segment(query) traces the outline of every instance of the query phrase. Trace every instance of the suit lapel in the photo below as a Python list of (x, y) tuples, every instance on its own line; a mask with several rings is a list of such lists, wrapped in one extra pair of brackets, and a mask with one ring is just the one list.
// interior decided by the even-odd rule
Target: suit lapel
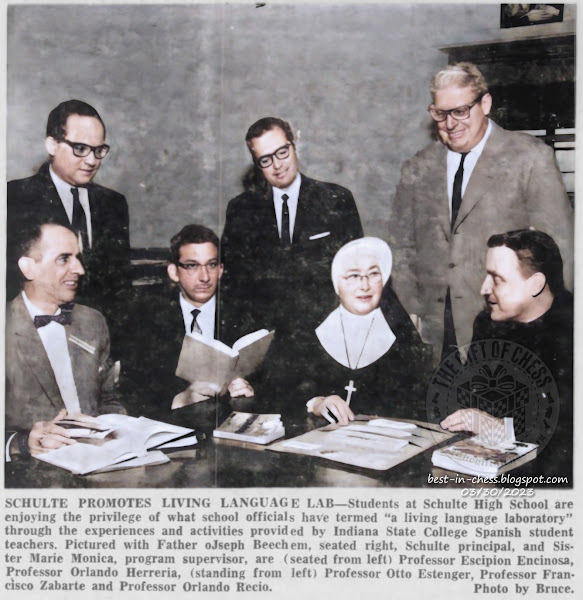
[(79, 386), (77, 382), (86, 382), (91, 380), (90, 370), (94, 367), (95, 363), (93, 357), (97, 349), (92, 346), (91, 343), (86, 341), (86, 332), (84, 332), (83, 324), (79, 320), (79, 316), (78, 311), (74, 308), (72, 317), (72, 321), (70, 325), (65, 327), (67, 339), (67, 344), (71, 362), (73, 376), (75, 383), (81, 407), (89, 405), (85, 397), (87, 390), (85, 386)]
[(450, 207), (447, 183), (447, 150), (445, 146), (441, 145), (437, 154), (436, 159), (434, 164), (429, 166), (429, 170), (435, 175), (428, 180), (432, 182), (430, 186), (426, 191), (430, 196), (434, 196), (440, 204), (436, 208), (436, 218), (445, 235), (449, 242), (451, 235), (451, 226)]
[(49, 166), (46, 162), (39, 170), (38, 174), (41, 182), (41, 188), (43, 191), (43, 195), (46, 199), (51, 217), (58, 223), (68, 227), (70, 226), (70, 222), (63, 204), (56, 188), (53, 182), (49, 170)]
[(302, 178), (298, 200), (292, 248), (296, 245), (296, 249), (306, 242), (305, 236), (315, 228), (317, 233), (317, 223), (319, 223), (322, 217), (319, 213), (319, 206), (315, 203), (313, 198), (314, 192), (314, 181), (302, 174)]
[(17, 317), (15, 321), (18, 325), (15, 329), (19, 347), (22, 353), (23, 359), (27, 361), (33, 374), (49, 399), (53, 405), (59, 409), (65, 407), (55, 378), (54, 373), (43, 345), (36, 328), (25, 305), (21, 295), (18, 295), (14, 301), (14, 305)]
[(269, 224), (268, 229), (265, 231), (268, 237), (276, 246), (280, 246), (280, 240), (273, 198), (273, 190), (270, 190), (268, 199), (264, 200), (260, 200), (261, 211), (263, 216), (260, 222)]
[(500, 130), (498, 126), (492, 122), (492, 129), (490, 135), (476, 164), (466, 188), (459, 211), (454, 230), (455, 231), (468, 215), (484, 197), (483, 191), (490, 189), (492, 185), (492, 181), (496, 175), (496, 170), (495, 166), (499, 156), (503, 151), (503, 140), (500, 139)]
[(92, 234), (92, 240), (99, 239), (102, 234), (103, 226), (102, 228), (103, 219), (100, 211), (101, 205), (99, 201), (99, 195), (94, 185), (88, 185), (88, 195), (89, 203)]
[(311, 180), (303, 175), (302, 174), (301, 184), (298, 197), (298, 202), (294, 227), (293, 240), (293, 244), (298, 243), (302, 240), (302, 236), (306, 228), (306, 224), (310, 219), (309, 215), (311, 206), (310, 200), (312, 184)]

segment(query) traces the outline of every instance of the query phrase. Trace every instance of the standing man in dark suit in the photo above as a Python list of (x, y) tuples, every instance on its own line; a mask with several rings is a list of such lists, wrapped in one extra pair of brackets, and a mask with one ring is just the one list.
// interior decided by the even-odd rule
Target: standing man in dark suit
[(22, 292), (8, 304), (6, 319), (6, 379), (5, 410), (7, 435), (6, 458), (13, 454), (36, 454), (73, 443), (65, 430), (55, 423), (67, 414), (83, 413), (94, 416), (105, 413), (125, 413), (125, 408), (118, 402), (117, 385), (119, 369), (109, 358), (109, 335), (105, 320), (101, 314), (91, 308), (73, 303), (80, 280), (84, 273), (77, 237), (73, 231), (58, 224), (31, 225), (20, 233), (18, 266), (26, 279)]
[(102, 119), (94, 108), (80, 100), (70, 100), (60, 104), (50, 112), (47, 123), (45, 146), (50, 158), (33, 177), (8, 182), (7, 205), (7, 299), (14, 297), (19, 288), (20, 274), (17, 268), (16, 240), (20, 231), (30, 222), (43, 222), (49, 219), (73, 229), (77, 233), (82, 251), (86, 275), (79, 292), (79, 299), (105, 313), (111, 326), (115, 327), (114, 307), (130, 284), (130, 256), (128, 208), (125, 196), (92, 182), (110, 148), (105, 142), (106, 129)]
[[(136, 411), (140, 413), (154, 411), (155, 415), (167, 418), (170, 407), (177, 408), (209, 399), (215, 393), (203, 382), (197, 382), (189, 387), (189, 383), (175, 375), (183, 341), (185, 335), (199, 334), (208, 340), (218, 339), (219, 313), (216, 300), (217, 288), (224, 269), (219, 259), (219, 239), (213, 231), (203, 225), (189, 224), (171, 238), (170, 259), (167, 269), (169, 279), (176, 285), (168, 295), (146, 295), (133, 305), (131, 313), (137, 321), (127, 328), (131, 332), (130, 349), (126, 357), (129, 393), (137, 397), (143, 403)], [(229, 386), (230, 397), (253, 396), (253, 390), (247, 381), (236, 377)]]
[(408, 312), (420, 326), (422, 338), (433, 345), (435, 358), (471, 341), (473, 319), (483, 306), (479, 292), (482, 274), (485, 268), (483, 248), (491, 234), (512, 229), (534, 228), (547, 231), (556, 241), (563, 256), (567, 287), (573, 286), (573, 213), (551, 148), (532, 136), (504, 130), (488, 118), (492, 105), (492, 99), (482, 73), (472, 63), (460, 63), (445, 68), (433, 77), (431, 89), (433, 101), (428, 109), (437, 127), (439, 139), (422, 150), (403, 165), (390, 223), (390, 241), (394, 256), (393, 287)]
[(296, 328), (316, 327), (334, 307), (336, 298), (330, 279), (331, 262), (338, 249), (350, 240), (364, 236), (355, 202), (350, 191), (335, 184), (316, 181), (299, 173), (293, 133), (288, 123), (278, 118), (268, 117), (255, 122), (248, 131), (245, 139), (254, 164), (244, 179), (245, 192), (230, 201), (227, 210), (221, 248), (226, 271), (220, 285), (227, 328), (227, 339), (232, 342), (241, 335), (263, 327), (276, 330), (275, 346), (292, 342)]

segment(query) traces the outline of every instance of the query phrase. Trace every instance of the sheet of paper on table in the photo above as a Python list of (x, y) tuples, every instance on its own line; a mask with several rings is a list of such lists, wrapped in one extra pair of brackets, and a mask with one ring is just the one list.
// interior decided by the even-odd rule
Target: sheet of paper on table
[(268, 447), (269, 450), (315, 456), (354, 466), (378, 470), (387, 470), (440, 443), (451, 438), (455, 434), (444, 430), (440, 426), (417, 421), (381, 419), (357, 414), (355, 421), (346, 426), (328, 425), (293, 438), (278, 442)]

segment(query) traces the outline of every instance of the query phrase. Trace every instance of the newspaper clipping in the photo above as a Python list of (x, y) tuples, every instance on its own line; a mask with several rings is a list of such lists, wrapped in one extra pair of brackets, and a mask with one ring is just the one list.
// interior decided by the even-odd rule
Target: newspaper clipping
[[(232, 598), (365, 597), (370, 594), (444, 598), (576, 598), (582, 595), (577, 490), (581, 473), (576, 431), (573, 306), (574, 270), (576, 4), (232, 2), (231, 3), (2, 3), (2, 18), (6, 33), (5, 176), (6, 287), (5, 338), (5, 465), (0, 493), (0, 589), (3, 598)], [(229, 345), (260, 323), (259, 312), (267, 328), (234, 351), (215, 340), (221, 327), (233, 326)], [(195, 370), (215, 367), (224, 358), (229, 376), (215, 382)], [(177, 386), (176, 367), (181, 350), (183, 368), (196, 374)], [(213, 361), (185, 355), (190, 346), (203, 353), (212, 343)], [(269, 206), (267, 221), (256, 201), (263, 185)], [(206, 238), (188, 238), (183, 228), (194, 223)], [(464, 80), (445, 68), (461, 62)], [(276, 118), (254, 130), (248, 127), (266, 117)], [(254, 368), (236, 371), (246, 359)], [(262, 355), (250, 356), (259, 340)]]

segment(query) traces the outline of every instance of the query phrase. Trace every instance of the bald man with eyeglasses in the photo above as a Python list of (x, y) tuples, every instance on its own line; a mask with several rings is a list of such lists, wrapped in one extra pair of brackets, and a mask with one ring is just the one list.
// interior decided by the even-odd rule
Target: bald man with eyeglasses
[(394, 258), (392, 281), (393, 288), (418, 327), (424, 340), (432, 345), (436, 362), (460, 346), (471, 341), (473, 320), (482, 308), (483, 300), (479, 293), (484, 266), (483, 248), (491, 235), (500, 231), (532, 228), (547, 231), (557, 242), (564, 260), (566, 286), (573, 289), (573, 212), (551, 148), (532, 136), (504, 130), (488, 118), (493, 101), (482, 73), (471, 62), (446, 66), (434, 76), (431, 87), (432, 103), (428, 108), (439, 138), (403, 164), (399, 186), (393, 201), (389, 235)]
[(7, 301), (19, 291), (21, 274), (12, 266), (17, 264), (14, 255), (18, 232), (32, 223), (50, 220), (71, 228), (76, 232), (83, 255), (86, 276), (78, 295), (80, 301), (104, 313), (112, 330), (112, 342), (115, 338), (115, 322), (116, 306), (122, 303), (124, 292), (130, 289), (130, 252), (128, 204), (122, 194), (92, 182), (110, 148), (105, 142), (106, 129), (102, 119), (93, 107), (81, 100), (68, 100), (58, 105), (48, 116), (45, 145), (49, 158), (32, 177), (9, 182), (7, 190)]

